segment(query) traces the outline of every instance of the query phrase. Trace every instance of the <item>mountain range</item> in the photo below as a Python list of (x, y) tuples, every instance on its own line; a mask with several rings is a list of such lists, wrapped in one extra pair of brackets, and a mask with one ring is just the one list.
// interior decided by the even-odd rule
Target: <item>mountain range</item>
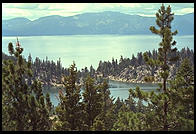
[[(26, 18), (20, 17), (8, 20), (2, 20), (2, 36), (30, 36), (51, 35), (81, 35), (104, 34), (117, 34), (121, 35), (144, 34), (152, 34), (148, 27), (152, 26), (156, 26), (156, 17), (147, 17), (136, 15), (130, 15), (118, 12), (104, 11), (106, 12), (94, 13), (85, 13), (77, 15), (66, 17), (55, 15), (50, 16), (42, 17), (33, 21)], [(178, 35), (194, 35), (194, 12), (189, 14), (181, 15), (175, 15), (172, 24), (172, 29), (173, 31), (177, 29), (179, 34)]]

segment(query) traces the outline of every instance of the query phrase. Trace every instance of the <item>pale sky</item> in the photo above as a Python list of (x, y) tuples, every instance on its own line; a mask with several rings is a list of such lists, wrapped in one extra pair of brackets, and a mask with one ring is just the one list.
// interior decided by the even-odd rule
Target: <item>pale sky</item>
[[(34, 20), (44, 16), (54, 15), (67, 16), (71, 16), (83, 13), (96, 12), (110, 11), (114, 11), (133, 15), (137, 15), (151, 17), (155, 17), (155, 14), (162, 4), (163, 3), (2, 3), (2, 18), (3, 20), (10, 19), (17, 17), (23, 17), (27, 18), (31, 20)], [(176, 15), (181, 15), (194, 12), (194, 3), (165, 3), (166, 6), (170, 5), (172, 10), (175, 14)]]

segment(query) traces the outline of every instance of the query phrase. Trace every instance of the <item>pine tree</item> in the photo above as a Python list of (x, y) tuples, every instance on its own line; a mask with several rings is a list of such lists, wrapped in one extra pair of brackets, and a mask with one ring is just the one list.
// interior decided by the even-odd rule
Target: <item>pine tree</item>
[(134, 54), (132, 54), (131, 65), (137, 67), (138, 65), (138, 63), (136, 57), (135, 58)]
[(126, 106), (131, 110), (131, 111), (136, 112), (137, 108), (136, 107), (136, 102), (133, 98), (133, 96), (132, 98), (129, 94), (129, 96), (125, 101)]
[(91, 77), (95, 77), (95, 70), (91, 64), (90, 69), (90, 75)]
[[(32, 83), (32, 77), (31, 76), (27, 76), (27, 80), (28, 82), (27, 81), (28, 85), (29, 87)], [(33, 62), (32, 59), (31, 54), (29, 54), (28, 58), (28, 62), (31, 63), (31, 66)], [(33, 71), (33, 66), (32, 69)]]
[(167, 120), (168, 112), (168, 106), (169, 100), (167, 100), (167, 81), (169, 74), (170, 69), (169, 64), (169, 62), (177, 61), (178, 57), (177, 56), (173, 57), (169, 56), (172, 54), (170, 53), (176, 53), (177, 49), (175, 46), (175, 48), (171, 48), (176, 45), (176, 41), (173, 41), (173, 37), (172, 36), (177, 34), (177, 29), (175, 32), (171, 32), (171, 23), (174, 18), (174, 14), (172, 13), (171, 12), (171, 8), (169, 5), (166, 10), (165, 7), (162, 3), (162, 5), (161, 7), (156, 14), (156, 23), (160, 29), (157, 29), (153, 26), (150, 27), (151, 32), (158, 35), (162, 38), (162, 40), (159, 44), (160, 48), (158, 50), (158, 58), (159, 59), (155, 60), (144, 55), (146, 60), (144, 61), (149, 62), (147, 63), (153, 65), (155, 64), (161, 67), (161, 70), (160, 75), (163, 80), (162, 89), (164, 98), (163, 111), (164, 116), (163, 117), (163, 130), (168, 130), (168, 124)]
[(194, 84), (194, 77), (193, 66), (192, 68), (191, 63), (186, 57), (182, 62), (180, 67), (179, 68), (176, 76), (175, 79), (170, 81), (169, 96), (170, 99), (172, 99), (171, 103), (171, 107), (173, 114), (173, 116), (171, 116), (170, 127), (171, 130), (186, 130), (191, 131), (189, 130), (194, 130)]
[(73, 63), (69, 69), (69, 76), (64, 76), (63, 85), (64, 83), (65, 89), (65, 93), (62, 92), (64, 91), (60, 91), (59, 94), (60, 104), (57, 109), (56, 107), (56, 112), (59, 119), (59, 122), (56, 127), (56, 130), (78, 130), (82, 129), (80, 127), (83, 123), (81, 117), (82, 119), (82, 111), (83, 105), (80, 104), (83, 102), (80, 102), (81, 97), (80, 92), (80, 87), (76, 85), (77, 69), (75, 65), (75, 63)]
[(123, 105), (120, 110), (118, 114), (117, 121), (114, 123), (113, 128), (112, 130), (119, 131), (139, 131), (144, 130), (146, 129), (144, 123), (144, 114), (139, 113), (135, 113), (132, 111), (130, 111), (128, 107), (124, 104)]
[(100, 116), (97, 116), (94, 121), (93, 126), (91, 128), (92, 131), (105, 131), (106, 128), (105, 127), (104, 122)]
[(49, 112), (49, 115), (53, 115), (54, 111), (53, 110), (54, 108), (51, 101), (50, 100), (50, 94), (48, 93), (46, 93), (46, 106)]
[(33, 131), (38, 130), (51, 130), (51, 120), (50, 122), (49, 118), (51, 111), (50, 111), (51, 109), (49, 108), (47, 103), (50, 103), (52, 108), (52, 105), (50, 101), (50, 98), (45, 98), (43, 94), (42, 89), (41, 83), (37, 80), (36, 79), (33, 83), (32, 88), (33, 92), (35, 95), (36, 96), (31, 95), (29, 101), (28, 99), (30, 107), (32, 107), (32, 109), (30, 113), (29, 114), (30, 118), (29, 120), (29, 124), (31, 124), (32, 128)]
[(118, 113), (123, 104), (123, 100), (122, 102), (119, 97), (118, 97), (114, 105), (115, 105), (114, 112), (116, 115)]
[(59, 57), (59, 61), (57, 61), (56, 69), (58, 70), (56, 70), (57, 74), (57, 80), (60, 81), (61, 81), (61, 67), (62, 69), (61, 64), (61, 59)]
[(3, 62), (2, 75), (2, 97), (3, 95), (2, 104), (3, 120), (2, 122), (3, 126), (3, 130), (21, 130), (19, 131), (28, 130), (49, 130), (50, 126), (49, 115), (45, 106), (44, 97), (42, 93), (41, 83), (34, 81), (32, 85), (28, 86), (27, 83), (27, 77), (31, 77), (32, 75), (31, 64), (30, 60), (26, 63), (22, 56), (23, 48), (20, 47), (19, 42), (18, 43), (17, 41), (18, 45), (14, 50), (12, 43), (9, 43), (8, 48), (8, 50), (10, 54), (15, 56), (17, 60), (18, 61), (14, 64), (15, 63), (11, 60), (4, 60)]
[(103, 105), (103, 109), (104, 115), (106, 112), (109, 108), (112, 102), (110, 101), (112, 101), (110, 97), (110, 92), (108, 83), (105, 79), (102, 84), (100, 86), (100, 90), (98, 91), (100, 91), (102, 95)]
[(137, 54), (138, 63), (140, 66), (144, 64), (142, 53), (143, 52), (141, 52)]
[(148, 82), (153, 82), (155, 80), (154, 75), (157, 68), (158, 68), (159, 60), (154, 59), (149, 57), (146, 51), (143, 55), (144, 59), (144, 60), (147, 64), (151, 71), (151, 76), (145, 77), (144, 78), (145, 81)]
[(143, 125), (140, 127), (143, 127), (142, 130), (162, 130), (165, 122), (163, 122), (164, 120), (164, 112), (163, 108), (165, 103), (165, 100), (168, 100), (168, 105), (167, 109), (168, 113), (167, 116), (167, 120), (168, 130), (190, 130), (194, 130), (194, 75), (193, 68), (190, 63), (188, 59), (185, 59), (178, 70), (177, 74), (174, 80), (169, 81), (170, 85), (171, 86), (167, 88), (167, 94), (163, 92), (161, 92), (155, 93), (154, 91), (148, 92), (141, 91), (139, 87), (138, 88), (137, 86), (135, 90), (130, 89), (129, 91), (130, 93), (130, 97), (137, 98), (142, 101), (147, 101), (148, 105), (145, 109), (145, 110), (144, 114), (141, 113), (139, 118), (142, 120)]
[(86, 116), (85, 121), (88, 126), (88, 129), (86, 130), (90, 130), (90, 129), (93, 125), (94, 119), (95, 121), (96, 116), (100, 114), (102, 109), (102, 101), (101, 97), (102, 97), (100, 93), (99, 94), (97, 86), (95, 86), (95, 80), (93, 79), (89, 76), (88, 76), (85, 81), (84, 83), (85, 87), (83, 94), (84, 111), (85, 111)]
[(115, 106), (113, 104), (114, 99), (111, 97), (110, 96), (110, 92), (108, 82), (107, 80), (104, 80), (99, 87), (101, 95), (102, 95), (102, 112), (99, 116), (101, 120), (102, 120), (104, 124), (105, 130), (107, 130), (107, 131), (112, 129), (113, 124), (115, 120), (115, 114), (114, 116), (115, 111), (113, 110), (115, 110)]

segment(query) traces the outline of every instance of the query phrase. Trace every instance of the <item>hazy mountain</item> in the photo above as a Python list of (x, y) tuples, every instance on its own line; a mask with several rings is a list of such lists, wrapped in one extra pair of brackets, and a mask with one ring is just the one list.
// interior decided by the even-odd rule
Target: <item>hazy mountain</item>
[[(86, 13), (73, 16), (65, 17), (54, 15), (50, 16), (42, 17), (36, 20), (32, 21), (25, 18), (16, 18), (8, 20), (2, 20), (2, 36), (21, 36), (30, 35), (28, 36), (35, 35), (52, 35), (87, 34), (152, 34), (149, 29), (150, 26), (155, 25), (155, 17), (144, 17), (136, 15), (131, 15), (115, 12), (105, 11), (107, 12), (95, 13)], [(173, 27), (174, 31), (176, 28), (179, 32), (179, 35), (183, 35), (194, 34), (194, 13), (183, 15), (174, 15)]]

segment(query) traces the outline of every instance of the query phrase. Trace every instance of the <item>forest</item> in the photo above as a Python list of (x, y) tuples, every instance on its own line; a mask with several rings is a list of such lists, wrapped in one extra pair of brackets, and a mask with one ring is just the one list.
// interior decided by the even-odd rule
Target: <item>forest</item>
[[(85, 79), (89, 75), (93, 78), (98, 82), (102, 81), (102, 79), (110, 79), (107, 77), (112, 76), (114, 77), (123, 76), (124, 70), (128, 68), (130, 69), (127, 70), (133, 71), (133, 76), (129, 79), (133, 79), (133, 78), (138, 76), (139, 75), (136, 71), (138, 66), (139, 67), (145, 68), (153, 75), (158, 69), (158, 67), (151, 68), (145, 63), (142, 52), (138, 53), (136, 58), (133, 54), (131, 59), (129, 58), (123, 58), (123, 56), (118, 60), (113, 58), (112, 61), (100, 61), (98, 66), (95, 70), (92, 65), (90, 68), (85, 67), (80, 70), (77, 70), (77, 78), (76, 80), (77, 84), (83, 84)], [(27, 78), (29, 82), (36, 79), (37, 78), (41, 81), (44, 87), (50, 87), (54, 85), (53, 83), (59, 84), (63, 84), (62, 81), (63, 76), (67, 76), (69, 75), (68, 68), (64, 68), (61, 63), (61, 59), (60, 59), (56, 62), (48, 60), (48, 58), (42, 60), (37, 57), (36, 57), (34, 62), (32, 59), (31, 55), (30, 53), (27, 60), (24, 58), (25, 62), (30, 61), (31, 61), (33, 73), (34, 73), (32, 77), (28, 78)], [(174, 65), (173, 70), (171, 70), (171, 73), (170, 78), (173, 79), (182, 61), (187, 57), (190, 61), (191, 66), (195, 65), (194, 64), (194, 53), (192, 49), (191, 50), (187, 47), (188, 48), (184, 48), (177, 52), (177, 55), (180, 57), (178, 61), (174, 63), (171, 63), (171, 65)], [(158, 57), (158, 51), (154, 49), (151, 54), (151, 50), (146, 52), (149, 57), (155, 59)], [(15, 59), (14, 56), (9, 56), (2, 52), (2, 59), (4, 60), (11, 59), (16, 61), (16, 57)], [(127, 73), (124, 77), (128, 79), (131, 75)], [(130, 66), (137, 68), (135, 69), (129, 68)], [(143, 79), (146, 77), (142, 77)], [(149, 74), (144, 74), (147, 75)], [(29, 85), (31, 84), (30, 82)]]
[[(138, 53), (137, 56), (132, 55), (132, 58), (123, 58), (123, 56), (118, 60), (113, 58), (112, 61), (100, 61), (97, 70), (91, 66), (89, 71), (87, 67), (77, 71), (77, 63), (73, 63), (69, 68), (62, 67), (60, 57), (57, 62), (51, 61), (46, 58), (44, 61), (36, 57), (35, 61), (32, 60), (31, 53), (26, 60), (22, 54), (25, 49), (21, 47), (18, 41), (15, 47), (11, 41), (8, 45), (9, 56), (2, 52), (2, 130), (5, 131), (194, 131), (194, 51), (187, 48), (179, 50), (175, 47), (177, 41), (173, 41), (173, 36), (177, 34), (178, 30), (171, 32), (171, 23), (175, 16), (171, 11), (170, 6), (166, 7), (162, 5), (156, 14), (156, 22), (159, 29), (154, 26), (150, 26), (149, 30), (162, 38), (160, 43), (156, 42), (160, 49), (142, 53)], [(134, 89), (129, 89), (129, 96), (126, 100), (114, 99), (110, 94), (108, 80), (111, 76), (123, 78), (126, 80), (133, 79), (144, 82), (158, 82), (159, 86), (158, 93), (152, 91), (146, 92), (137, 87)], [(57, 85), (61, 85), (59, 92), (59, 105), (55, 108), (51, 102), (49, 92), (44, 96), (43, 87), (48, 87)], [(136, 71), (140, 68), (146, 68), (149, 72), (138, 78), (139, 73)], [(84, 92), (80, 93), (82, 85), (84, 88)], [(148, 105), (142, 104), (144, 100)]]

